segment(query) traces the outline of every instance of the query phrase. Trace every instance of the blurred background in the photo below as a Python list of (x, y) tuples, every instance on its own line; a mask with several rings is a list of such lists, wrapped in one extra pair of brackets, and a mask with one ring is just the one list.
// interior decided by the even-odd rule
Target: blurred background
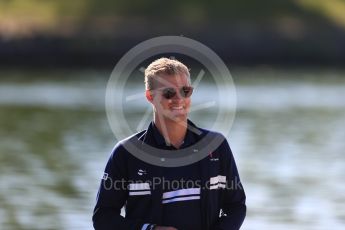
[[(116, 141), (107, 120), (104, 101), (107, 82), (116, 63), (128, 50), (144, 40), (163, 35), (180, 35), (197, 40), (215, 51), (227, 65), (235, 82), (238, 102), (235, 121), (228, 136), (247, 195), (248, 214), (242, 229), (344, 229), (345, 225), (345, 167), (344, 163), (345, 135), (345, 0), (285, 0), (199, 1), (191, 0), (166, 2), (162, 1), (76, 0), (0, 0), (0, 227), (5, 230), (38, 229), (92, 229), (91, 218), (99, 183), (110, 152)], [(205, 73), (192, 103), (199, 104), (213, 99), (210, 90), (217, 90), (212, 77)], [(135, 128), (145, 113), (146, 104), (129, 101), (124, 103), (129, 124)], [(211, 127), (217, 110), (210, 108), (192, 113), (194, 122), (203, 127)], [(135, 95), (142, 90), (143, 74), (138, 70), (125, 86)], [(191, 67), (194, 80), (202, 66), (195, 65)]]

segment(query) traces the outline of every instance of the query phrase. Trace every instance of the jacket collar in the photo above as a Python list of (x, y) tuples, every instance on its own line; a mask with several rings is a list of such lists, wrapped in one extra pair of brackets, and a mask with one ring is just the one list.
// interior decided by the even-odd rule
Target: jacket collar
[[(173, 146), (169, 146), (160, 132), (156, 126), (152, 120), (147, 129), (146, 134), (144, 139), (144, 143), (149, 144), (149, 145), (161, 148), (174, 148)], [(185, 148), (190, 146), (194, 144), (201, 139), (202, 133), (202, 132), (194, 123), (189, 120), (187, 120), (187, 131), (182, 145), (181, 148)]]

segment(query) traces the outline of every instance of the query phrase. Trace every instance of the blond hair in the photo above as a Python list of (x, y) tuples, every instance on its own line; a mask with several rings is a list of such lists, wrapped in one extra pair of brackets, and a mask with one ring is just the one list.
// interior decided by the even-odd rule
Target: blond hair
[(183, 75), (183, 74), (187, 76), (189, 83), (190, 81), (190, 73), (188, 69), (184, 64), (180, 62), (175, 59), (171, 59), (163, 57), (156, 60), (151, 63), (145, 70), (145, 86), (146, 90), (151, 90), (155, 89), (157, 80), (156, 79), (157, 77), (173, 75)]

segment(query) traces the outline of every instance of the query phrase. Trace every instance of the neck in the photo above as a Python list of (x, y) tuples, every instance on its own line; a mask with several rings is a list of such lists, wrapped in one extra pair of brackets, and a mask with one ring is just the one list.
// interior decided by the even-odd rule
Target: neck
[(175, 121), (168, 119), (159, 119), (159, 117), (155, 115), (154, 117), (154, 121), (155, 125), (160, 132), (163, 136), (166, 142), (172, 145), (176, 148), (179, 148), (183, 143), (183, 141), (187, 131), (187, 119), (179, 121)]

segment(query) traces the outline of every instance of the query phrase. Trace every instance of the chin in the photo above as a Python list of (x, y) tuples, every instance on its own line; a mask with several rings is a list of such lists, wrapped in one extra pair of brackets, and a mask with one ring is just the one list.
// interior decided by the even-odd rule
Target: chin
[(187, 119), (187, 114), (178, 114), (173, 116), (175, 120), (176, 121), (181, 122), (182, 121), (186, 121)]
[(167, 120), (172, 121), (179, 122), (186, 121), (187, 117), (187, 114), (166, 114), (166, 116), (165, 116)]

